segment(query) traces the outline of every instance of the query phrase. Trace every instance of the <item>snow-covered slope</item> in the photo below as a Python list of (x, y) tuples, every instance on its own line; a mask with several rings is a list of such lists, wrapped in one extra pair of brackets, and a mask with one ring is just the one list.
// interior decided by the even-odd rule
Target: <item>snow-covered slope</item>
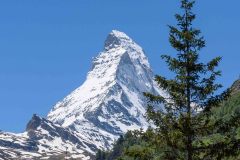
[(57, 103), (48, 115), (48, 120), (49, 120), (62, 126), (70, 128), (78, 133), (81, 138), (89, 142), (92, 142), (100, 148), (106, 149), (111, 147), (111, 143), (122, 134), (131, 129), (148, 128), (148, 123), (144, 117), (146, 104), (143, 92), (149, 92), (159, 94), (163, 94), (156, 86), (153, 80), (153, 74), (147, 58), (144, 53), (143, 49), (124, 33), (114, 30), (108, 35), (108, 36), (105, 42), (104, 51), (99, 54), (93, 61), (92, 70), (88, 73), (87, 78), (83, 85), (78, 88), (61, 101)]
[(63, 128), (47, 120), (36, 115), (33, 115), (32, 119), (30, 120), (24, 133), (18, 134), (8, 133), (4, 132), (0, 132), (0, 159), (16, 159), (20, 160), (25, 159), (51, 159), (55, 158), (59, 159), (64, 158), (66, 154), (73, 158), (84, 160), (89, 160), (94, 153), (89, 153), (89, 150), (95, 150), (97, 146), (90, 144), (83, 141), (73, 132), (66, 128)]
[(0, 132), (0, 159), (51, 159), (63, 159), (66, 151), (72, 158), (84, 160), (92, 159), (97, 149), (110, 149), (113, 142), (122, 134), (129, 130), (145, 128), (149, 125), (144, 116), (146, 111), (146, 101), (143, 92), (149, 92), (162, 95), (165, 93), (158, 88), (153, 79), (153, 74), (147, 58), (144, 53), (143, 49), (124, 33), (114, 30), (108, 35), (105, 42), (104, 49), (93, 61), (92, 69), (88, 74), (85, 82), (78, 88), (61, 101), (56, 104), (49, 113), (46, 119), (34, 115), (27, 126), (26, 132), (19, 134)]

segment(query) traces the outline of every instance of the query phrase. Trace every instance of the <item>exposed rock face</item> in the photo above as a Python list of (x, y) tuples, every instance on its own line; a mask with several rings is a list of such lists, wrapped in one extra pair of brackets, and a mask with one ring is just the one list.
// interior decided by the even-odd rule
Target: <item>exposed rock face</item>
[(34, 130), (38, 129), (36, 128), (39, 127), (41, 124), (42, 120), (39, 116), (38, 117), (35, 113), (32, 118), (28, 123), (26, 129), (26, 131)]
[[(28, 153), (33, 157), (50, 156), (64, 153), (66, 149), (74, 158), (87, 159), (91, 159), (97, 149), (110, 149), (113, 142), (122, 134), (129, 130), (147, 128), (149, 125), (144, 116), (146, 111), (146, 101), (143, 92), (149, 92), (163, 95), (164, 93), (158, 88), (153, 79), (153, 74), (147, 58), (144, 53), (143, 49), (124, 33), (114, 30), (108, 36), (105, 42), (104, 51), (99, 54), (93, 61), (92, 69), (88, 74), (85, 82), (78, 88), (61, 101), (57, 103), (49, 113), (46, 120), (35, 115), (28, 124), (25, 133), (16, 135), (12, 134), (8, 134), (9, 140), (8, 142), (14, 144), (11, 139), (17, 136), (20, 141), (18, 142), (21, 146), (15, 147), (14, 151), (23, 151)], [(1, 145), (1, 136), (0, 138), (0, 146), (4, 146), (5, 149), (12, 149), (11, 144)], [(32, 148), (20, 148), (28, 145), (27, 143), (33, 143)], [(19, 152), (18, 155), (24, 152)], [(34, 153), (34, 155), (29, 153)]]
[(232, 94), (235, 94), (240, 92), (240, 79), (239, 79), (235, 81), (231, 87), (231, 90)]

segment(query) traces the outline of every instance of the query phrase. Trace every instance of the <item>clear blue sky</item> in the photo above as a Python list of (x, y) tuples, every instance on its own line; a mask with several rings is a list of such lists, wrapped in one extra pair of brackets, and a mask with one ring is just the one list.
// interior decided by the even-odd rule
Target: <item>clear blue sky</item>
[[(171, 48), (168, 42), (168, 31), (167, 24), (176, 24), (173, 16), (178, 10), (179, 0), (75, 0), (68, 1), (50, 0), (6, 0), (0, 2), (0, 117), (0, 129), (5, 131), (18, 132), (24, 131), (26, 125), (32, 114), (36, 113), (41, 116), (45, 116), (54, 104), (65, 96), (74, 89), (82, 84), (91, 65), (91, 59), (95, 56), (102, 50), (104, 41), (108, 33), (113, 29), (117, 29), (126, 33), (136, 41), (144, 48), (155, 73), (167, 76), (170, 75), (159, 55), (164, 53), (171, 54), (176, 53)], [(223, 70), (223, 77), (218, 80), (223, 83), (226, 88), (237, 78), (240, 72), (240, 53), (239, 49), (240, 43), (240, 0), (199, 0), (195, 9), (198, 18), (195, 24), (201, 29), (207, 41), (207, 46), (202, 53), (202, 60), (206, 61), (215, 56), (223, 56), (223, 61), (220, 68)]]

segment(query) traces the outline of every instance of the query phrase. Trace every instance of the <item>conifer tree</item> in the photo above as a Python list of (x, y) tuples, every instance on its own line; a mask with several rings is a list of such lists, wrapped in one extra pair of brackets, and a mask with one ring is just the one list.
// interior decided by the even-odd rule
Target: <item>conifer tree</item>
[[(219, 155), (218, 151), (213, 149), (214, 145), (204, 145), (204, 137), (213, 133), (217, 123), (213, 123), (211, 120), (211, 111), (213, 107), (217, 107), (230, 95), (228, 90), (219, 95), (216, 95), (216, 91), (223, 85), (215, 83), (217, 77), (221, 75), (221, 71), (217, 70), (221, 57), (217, 57), (206, 63), (201, 63), (199, 57), (201, 49), (205, 47), (205, 40), (201, 35), (201, 31), (193, 27), (193, 22), (197, 16), (191, 11), (196, 1), (186, 0), (181, 0), (181, 8), (183, 12), (175, 15), (177, 22), (177, 26), (169, 26), (170, 30), (169, 39), (171, 46), (175, 49), (177, 53), (175, 57), (164, 55), (162, 57), (168, 65), (170, 71), (174, 73), (174, 78), (168, 79), (159, 75), (155, 77), (156, 82), (169, 94), (166, 97), (145, 93), (145, 95), (149, 100), (149, 104), (147, 112), (148, 119), (154, 122), (157, 127), (156, 131), (158, 136), (164, 147), (160, 159), (175, 160), (187, 160), (204, 159), (215, 156), (218, 160)], [(164, 104), (164, 109), (160, 110), (155, 107), (160, 103)]]
[(96, 156), (95, 160), (106, 160), (106, 155), (107, 153), (101, 150), (98, 150), (96, 154)]
[[(170, 30), (169, 39), (171, 46), (175, 49), (177, 53), (175, 57), (164, 55), (162, 57), (166, 62), (169, 68), (175, 75), (171, 80), (164, 77), (157, 75), (155, 79), (159, 86), (165, 90), (168, 95), (163, 97), (158, 95), (154, 95), (150, 93), (144, 93), (150, 102), (147, 111), (147, 118), (154, 123), (156, 127), (148, 129), (145, 133), (143, 130), (130, 132), (118, 140), (122, 143), (116, 143), (108, 158), (104, 158), (110, 160), (119, 158), (119, 160), (143, 160), (147, 159), (160, 160), (232, 160), (239, 159), (240, 155), (240, 110), (225, 108), (231, 106), (239, 109), (238, 94), (228, 100), (231, 89), (228, 89), (221, 94), (216, 94), (216, 91), (223, 86), (216, 83), (216, 78), (221, 75), (221, 71), (217, 70), (221, 57), (217, 57), (206, 63), (200, 62), (200, 57), (201, 49), (205, 47), (205, 41), (201, 34), (200, 30), (193, 27), (193, 22), (197, 16), (191, 11), (196, 1), (190, 0), (181, 0), (181, 8), (184, 12), (175, 15), (177, 22), (177, 27), (169, 26)], [(158, 107), (161, 103), (165, 107)], [(228, 111), (227, 116), (223, 109)], [(100, 151), (98, 156), (101, 157)]]

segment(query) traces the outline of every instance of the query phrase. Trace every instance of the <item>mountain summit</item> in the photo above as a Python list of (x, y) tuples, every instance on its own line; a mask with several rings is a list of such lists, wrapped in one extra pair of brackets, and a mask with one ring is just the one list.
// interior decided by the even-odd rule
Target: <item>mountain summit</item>
[[(4, 135), (0, 133), (0, 146), (4, 143), (7, 150), (13, 146), (11, 142), (7, 142), (1, 138), (6, 136), (14, 138), (19, 137), (21, 146), (15, 147), (16, 155), (19, 154), (35, 152), (35, 157), (45, 154), (45, 156), (52, 155), (59, 153), (65, 153), (65, 148), (69, 149), (71, 155), (83, 157), (80, 159), (91, 159), (97, 149), (110, 149), (114, 141), (121, 135), (127, 132), (127, 130), (139, 129), (141, 128), (146, 129), (149, 125), (145, 117), (146, 108), (147, 104), (142, 92), (150, 92), (156, 94), (164, 94), (157, 86), (153, 79), (153, 73), (151, 69), (147, 58), (142, 48), (123, 32), (113, 30), (107, 37), (105, 41), (104, 49), (98, 56), (93, 59), (92, 68), (89, 72), (85, 81), (82, 85), (67, 96), (53, 107), (47, 116), (47, 119), (41, 118), (36, 115), (33, 116), (32, 120), (28, 123), (26, 132), (20, 135), (8, 134)], [(22, 148), (28, 146), (26, 142), (30, 142), (35, 146), (26, 151)], [(25, 151), (20, 153), (21, 150)], [(29, 154), (34, 157), (34, 155)]]
[(104, 48), (106, 50), (108, 50), (112, 48), (116, 48), (116, 47), (124, 44), (124, 43), (128, 45), (133, 42), (125, 33), (115, 30), (114, 30), (107, 36), (107, 40), (106, 38)]
[(144, 117), (146, 104), (144, 99), (143, 92), (148, 92), (160, 94), (162, 93), (156, 86), (153, 80), (153, 74), (147, 59), (142, 48), (124, 33), (114, 30), (107, 36), (105, 43), (104, 50), (93, 61), (93, 65), (92, 70), (88, 73), (86, 81), (82, 85), (61, 101), (56, 104), (48, 115), (48, 120), (49, 120), (64, 127), (67, 127), (79, 133), (80, 137), (89, 142), (94, 142), (98, 148), (106, 149), (111, 147), (111, 143), (122, 134), (131, 129), (136, 129), (149, 127)]

